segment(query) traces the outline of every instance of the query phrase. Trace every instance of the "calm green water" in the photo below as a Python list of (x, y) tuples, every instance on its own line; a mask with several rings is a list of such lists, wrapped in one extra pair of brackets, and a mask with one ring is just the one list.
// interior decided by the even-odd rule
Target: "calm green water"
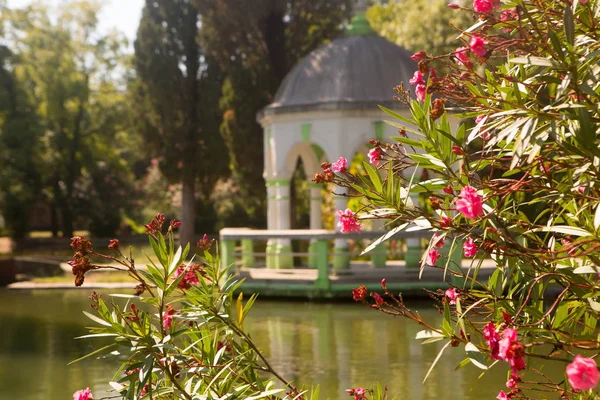
[[(296, 302), (275, 302), (259, 300), (247, 323), (252, 335), (276, 367), (287, 377), (307, 385), (321, 383), (323, 399), (351, 399), (343, 391), (348, 388), (359, 386), (371, 387), (378, 381), (388, 386), (390, 393), (400, 399), (493, 399), (504, 386), (505, 376), (498, 370), (477, 380), (480, 371), (471, 365), (454, 372), (455, 366), (462, 360), (464, 352), (449, 348), (424, 387), (421, 382), (440, 347), (436, 344), (423, 346), (413, 339), (419, 327), (402, 319), (394, 319), (357, 304), (315, 304)], [(118, 366), (108, 361), (87, 361), (67, 367), (68, 362), (92, 350), (91, 341), (72, 339), (87, 332), (84, 327), (88, 322), (81, 311), (88, 308), (87, 291), (16, 291), (0, 290), (0, 400), (69, 400), (74, 391), (90, 385), (97, 398), (109, 389), (107, 383)], [(437, 311), (422, 304), (415, 304), (414, 309), (419, 309), (424, 317), (433, 320), (439, 318)]]

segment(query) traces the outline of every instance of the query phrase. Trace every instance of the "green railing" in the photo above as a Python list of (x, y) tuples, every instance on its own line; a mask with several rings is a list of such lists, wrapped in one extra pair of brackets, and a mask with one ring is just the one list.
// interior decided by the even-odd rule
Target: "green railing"
[[(372, 241), (382, 236), (386, 232), (372, 231), (348, 234), (343, 234), (335, 231), (302, 229), (294, 230), (255, 230), (244, 228), (225, 228), (220, 231), (220, 250), (222, 263), (228, 266), (233, 265), (240, 270), (264, 267), (268, 270), (289, 270), (279, 272), (286, 273), (291, 269), (298, 271), (316, 270), (316, 277), (312, 283), (317, 290), (330, 290), (330, 274), (343, 275), (349, 273), (350, 261), (357, 258), (361, 251), (353, 251), (347, 246), (348, 240), (359, 241)], [(429, 239), (432, 234), (426, 231), (417, 232), (400, 232), (394, 235), (393, 240), (413, 239), (413, 245), (408, 247), (404, 243), (403, 266), (410, 268), (418, 268), (423, 251), (419, 241), (424, 238)], [(362, 262), (376, 268), (385, 266), (392, 253), (388, 248), (387, 244), (383, 243), (361, 258)], [(292, 251), (292, 244), (304, 243), (308, 251)], [(294, 259), (307, 260), (301, 264), (294, 266)], [(393, 254), (397, 257), (400, 252), (396, 250)], [(344, 262), (338, 262), (337, 257), (341, 257)]]

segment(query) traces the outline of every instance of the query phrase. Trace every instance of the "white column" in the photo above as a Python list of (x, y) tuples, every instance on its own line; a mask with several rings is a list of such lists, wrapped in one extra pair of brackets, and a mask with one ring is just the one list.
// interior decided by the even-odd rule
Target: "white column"
[(322, 229), (323, 225), (322, 212), (321, 208), (322, 202), (322, 185), (311, 182), (309, 183), (310, 191), (310, 229)]
[[(276, 192), (275, 200), (277, 205), (276, 223), (277, 229), (285, 230), (290, 229), (291, 225), (290, 191), (290, 181), (287, 179), (280, 179), (275, 182)], [(293, 268), (293, 260), (291, 242), (289, 239), (278, 239), (275, 251), (276, 259), (276, 268), (280, 269), (289, 268)]]
[[(267, 229), (272, 230), (277, 229), (277, 214), (276, 189), (272, 181), (267, 180), (266, 186), (267, 194)], [(274, 269), (276, 268), (276, 260), (274, 254), (277, 243), (275, 239), (268, 239), (266, 247), (266, 264), (267, 268)]]

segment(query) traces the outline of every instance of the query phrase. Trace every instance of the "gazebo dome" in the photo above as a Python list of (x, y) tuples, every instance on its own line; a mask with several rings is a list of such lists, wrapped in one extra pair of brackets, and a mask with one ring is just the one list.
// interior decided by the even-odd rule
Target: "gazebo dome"
[(393, 106), (393, 88), (402, 81), (408, 89), (408, 82), (418, 65), (410, 58), (411, 52), (375, 34), (368, 35), (354, 35), (339, 38), (318, 48), (303, 58), (288, 74), (277, 91), (274, 101), (261, 112), (262, 116), (267, 116), (286, 113), (318, 111), (377, 109), (377, 105)]

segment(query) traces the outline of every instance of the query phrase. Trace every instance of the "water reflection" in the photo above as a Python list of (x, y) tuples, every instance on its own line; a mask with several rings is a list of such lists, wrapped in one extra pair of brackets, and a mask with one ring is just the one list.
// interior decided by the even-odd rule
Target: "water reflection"
[[(259, 300), (246, 323), (253, 337), (279, 371), (290, 379), (309, 386), (321, 384), (322, 398), (347, 398), (344, 389), (358, 386), (373, 387), (377, 381), (387, 385), (391, 395), (401, 398), (422, 399), (467, 399), (494, 398), (504, 385), (504, 376), (499, 371), (475, 380), (480, 371), (472, 366), (454, 372), (455, 367), (465, 357), (463, 352), (449, 349), (424, 386), (421, 382), (441, 346), (437, 344), (422, 346), (413, 339), (420, 327), (401, 319), (395, 319), (356, 304), (318, 304), (263, 301)], [(92, 342), (86, 340), (76, 341), (72, 338), (86, 333), (85, 325), (89, 323), (80, 311), (88, 307), (88, 293), (84, 291), (36, 291), (22, 292), (0, 290), (0, 398), (26, 400), (56, 400), (69, 399), (72, 393), (79, 388), (90, 386), (97, 396), (105, 394), (117, 365), (109, 361), (87, 361), (67, 367), (68, 362), (92, 350)], [(439, 318), (436, 311), (421, 304), (415, 304), (425, 318), (432, 320)]]

